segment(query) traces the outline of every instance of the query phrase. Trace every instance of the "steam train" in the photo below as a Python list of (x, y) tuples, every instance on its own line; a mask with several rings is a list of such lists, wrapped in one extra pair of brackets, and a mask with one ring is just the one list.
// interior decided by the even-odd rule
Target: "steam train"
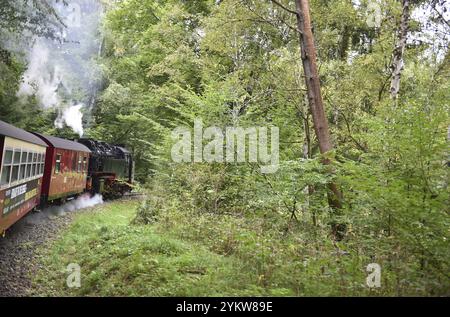
[(69, 140), (27, 131), (20, 129), (0, 120), (0, 159), (1, 165), (0, 176), (0, 234), (4, 233), (7, 229), (35, 208), (41, 208), (53, 203), (61, 203), (86, 192), (94, 193), (100, 193), (106, 196), (118, 196), (130, 191), (133, 183), (134, 165), (131, 153), (122, 147), (90, 139), (81, 139), (76, 142)]

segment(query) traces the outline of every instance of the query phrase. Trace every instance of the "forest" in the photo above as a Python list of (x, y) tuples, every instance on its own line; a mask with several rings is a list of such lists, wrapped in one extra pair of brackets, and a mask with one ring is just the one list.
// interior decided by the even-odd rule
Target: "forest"
[(46, 263), (57, 272), (46, 271), (37, 277), (42, 285), (49, 285), (47, 296), (66, 281), (57, 270), (79, 257), (81, 267), (89, 267), (80, 290), (63, 290), (68, 295), (199, 296), (450, 296), (450, 221), (449, 217), (450, 117), (450, 4), (445, 0), (30, 0), (3, 0), (0, 4), (0, 119), (23, 129), (71, 139), (86, 137), (125, 146), (134, 154), (136, 190), (146, 194), (142, 202), (118, 203), (107, 220), (97, 213), (91, 218), (80, 218), (53, 250)]

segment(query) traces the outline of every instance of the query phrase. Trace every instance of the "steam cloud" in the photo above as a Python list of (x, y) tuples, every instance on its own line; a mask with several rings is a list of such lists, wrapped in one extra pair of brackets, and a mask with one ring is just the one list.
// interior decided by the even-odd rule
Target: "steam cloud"
[(99, 204), (103, 204), (103, 198), (101, 195), (97, 194), (92, 197), (88, 194), (85, 194), (76, 199), (58, 207), (60, 213), (69, 212), (71, 212), (77, 210), (86, 208), (93, 207)]
[(17, 94), (21, 97), (34, 95), (44, 109), (58, 109), (58, 117), (55, 121), (56, 128), (70, 127), (73, 131), (82, 136), (84, 132), (83, 121), (89, 121), (90, 114), (100, 85), (99, 67), (96, 63), (96, 58), (100, 53), (102, 41), (99, 32), (99, 23), (103, 10), (102, 6), (98, 0), (74, 0), (67, 6), (59, 2), (54, 5), (57, 12), (67, 26), (60, 35), (64, 40), (63, 42), (41, 38), (36, 38), (27, 55), (28, 67), (23, 77), (23, 82)]
[(43, 210), (41, 214), (45, 217), (58, 216), (81, 209), (93, 207), (100, 204), (103, 204), (103, 198), (101, 195), (97, 194), (92, 197), (88, 194), (85, 194), (71, 201), (70, 201), (63, 205), (59, 206), (52, 206), (47, 208)]
[(78, 104), (76, 105), (72, 105), (68, 108), (63, 110), (62, 114), (55, 121), (55, 126), (59, 128), (63, 128), (65, 124), (70, 127), (71, 127), (73, 131), (77, 133), (81, 136), (83, 135), (84, 131), (82, 122), (83, 114), (81, 111), (84, 105), (82, 104)]
[(33, 48), (30, 55), (30, 61), (27, 70), (24, 74), (24, 80), (20, 87), (18, 94), (20, 96), (27, 96), (35, 94), (42, 106), (46, 108), (56, 107), (61, 103), (60, 99), (57, 93), (58, 86), (63, 80), (62, 75), (56, 65), (52, 71), (48, 71), (49, 55), (49, 51), (44, 42), (42, 41), (38, 41)]
[(52, 206), (45, 209), (41, 212), (37, 213), (32, 213), (28, 214), (24, 221), (18, 223), (17, 226), (38, 225), (45, 222), (50, 221), (55, 217), (64, 215), (67, 213), (86, 208), (90, 208), (103, 203), (103, 199), (101, 195), (97, 194), (92, 197), (88, 194), (84, 194), (76, 199), (69, 202), (61, 206)]

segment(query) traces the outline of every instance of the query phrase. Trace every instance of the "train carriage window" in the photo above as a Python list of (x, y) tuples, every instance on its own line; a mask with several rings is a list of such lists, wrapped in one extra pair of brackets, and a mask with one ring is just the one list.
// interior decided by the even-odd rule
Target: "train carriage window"
[(13, 155), (13, 151), (11, 150), (6, 150), (5, 153), (5, 155), (3, 163), (4, 165), (11, 164), (12, 162)]
[(9, 181), (11, 177), (11, 166), (4, 165), (2, 171), (2, 175), (1, 184), (2, 186), (5, 185), (9, 184)]
[(26, 171), (27, 178), (30, 178), (32, 176), (31, 173), (32, 161), (33, 153), (29, 152), (28, 154), (27, 165), (27, 173)]
[(26, 178), (26, 164), (21, 164), (20, 166), (19, 179), (22, 180)]
[(2, 173), (0, 181), (1, 186), (6, 185), (10, 183), (12, 165), (13, 155), (13, 151), (11, 150), (6, 150), (5, 153), (3, 161)]
[(11, 182), (15, 182), (19, 180), (19, 173), (21, 158), (21, 150), (14, 150), (13, 163), (11, 178)]
[(87, 158), (85, 155), (83, 158), (83, 171), (87, 171)]
[(11, 181), (11, 182), (15, 182), (19, 180), (19, 171), (20, 165), (14, 165), (12, 170)]
[(32, 171), (32, 175), (33, 177), (37, 175), (38, 174), (37, 167), (38, 154), (37, 153), (33, 153), (33, 158)]
[(78, 168), (77, 172), (79, 173), (82, 172), (82, 160), (81, 155), (78, 155)]
[(41, 174), (40, 165), (41, 165), (40, 163), (42, 158), (42, 154), (40, 153), (39, 152), (37, 159), (36, 170), (36, 174), (39, 175)]
[(41, 155), (41, 159), (40, 163), (41, 167), (41, 174), (45, 173), (44, 172), (44, 168), (43, 170), (44, 164), (44, 158), (45, 154), (42, 153)]
[(44, 174), (45, 160), (45, 153), (42, 153), (41, 156), (41, 162), (40, 166), (41, 165), (40, 167), (42, 176)]
[(55, 174), (56, 174), (60, 173), (61, 169), (61, 160), (62, 156), (61, 154), (57, 154), (56, 157), (55, 170)]
[(44, 174), (45, 164), (45, 154), (42, 155), (41, 168), (41, 174)]
[(21, 150), (14, 150), (14, 164), (20, 164), (21, 160)]
[(43, 173), (43, 164), (42, 162), (43, 156), (42, 152), (40, 158), (39, 163), (39, 165), (38, 163), (39, 167), (39, 174), (42, 175)]
[(27, 164), (27, 162), (28, 152), (22, 152), (21, 161), (20, 170), (19, 174), (21, 175), (19, 177), (21, 180), (27, 178), (26, 170)]
[(9, 184), (10, 180), (11, 166), (5, 166), (7, 165), (3, 166), (1, 178), (1, 186)]

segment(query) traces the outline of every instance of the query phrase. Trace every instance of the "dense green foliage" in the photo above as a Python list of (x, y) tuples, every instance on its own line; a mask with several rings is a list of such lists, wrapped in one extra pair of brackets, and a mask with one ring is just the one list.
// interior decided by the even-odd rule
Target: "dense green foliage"
[[(100, 124), (96, 129), (100, 135), (110, 135), (111, 140), (127, 140), (134, 147), (138, 162), (138, 178), (143, 181), (149, 176), (150, 195), (161, 198), (149, 200), (139, 213), (144, 222), (155, 222), (154, 210), (162, 214), (178, 209), (196, 214), (193, 219), (216, 213), (218, 224), (244, 215), (250, 222), (269, 217), (272, 226), (293, 239), (306, 235), (308, 251), (320, 250), (317, 256), (336, 269), (351, 269), (356, 273), (347, 275), (349, 291), (370, 262), (379, 262), (384, 270), (384, 283), (391, 285), (390, 294), (448, 294), (449, 246), (447, 140), (449, 85), (449, 62), (447, 50), (441, 59), (423, 42), (409, 46), (406, 52), (400, 99), (394, 103), (389, 96), (390, 64), (401, 9), (397, 1), (388, 1), (380, 29), (367, 26), (364, 6), (356, 8), (347, 1), (312, 1), (312, 13), (319, 57), (323, 93), (336, 149), (334, 155), (335, 177), (344, 194), (344, 212), (336, 220), (327, 212), (326, 185), (332, 176), (321, 166), (305, 96), (297, 34), (294, 29), (295, 18), (269, 1), (228, 1), (216, 4), (211, 1), (125, 1), (110, 11), (105, 25), (108, 33), (107, 76), (109, 84), (101, 99), (97, 114)], [(170, 130), (179, 125), (192, 126), (194, 118), (202, 118), (205, 126), (280, 126), (281, 166), (276, 174), (264, 177), (252, 164), (172, 164), (169, 156), (171, 147)], [(325, 228), (332, 221), (343, 221), (349, 225), (345, 240), (324, 250), (315, 246), (331, 239)], [(282, 237), (275, 237), (271, 253), (278, 254), (276, 243)], [(420, 33), (420, 24), (411, 21), (411, 29)], [(343, 261), (333, 251), (346, 253)]]

